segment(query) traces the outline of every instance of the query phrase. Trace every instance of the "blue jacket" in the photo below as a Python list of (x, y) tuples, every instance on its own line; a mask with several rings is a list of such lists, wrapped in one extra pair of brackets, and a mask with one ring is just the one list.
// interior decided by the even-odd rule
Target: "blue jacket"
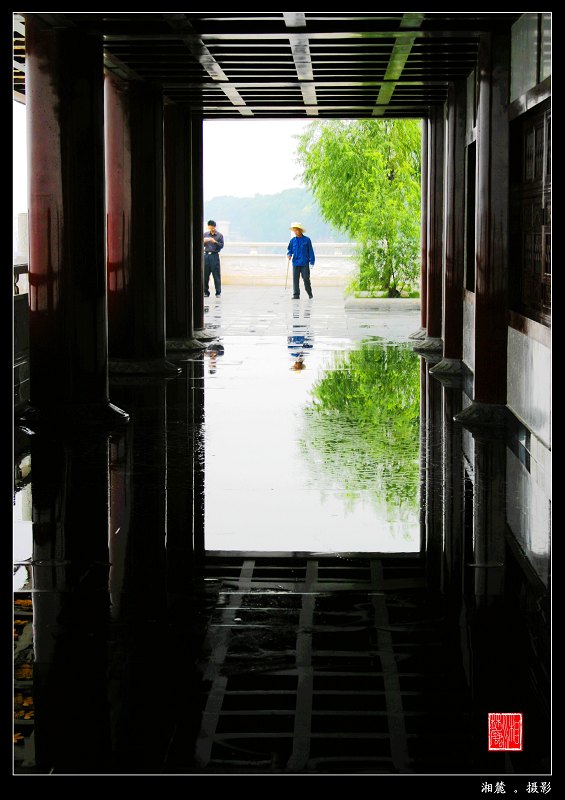
[(315, 256), (312, 243), (309, 237), (304, 235), (300, 236), (295, 236), (290, 240), (287, 251), (287, 256), (293, 256), (293, 266), (307, 266), (309, 263), (312, 267), (315, 262)]

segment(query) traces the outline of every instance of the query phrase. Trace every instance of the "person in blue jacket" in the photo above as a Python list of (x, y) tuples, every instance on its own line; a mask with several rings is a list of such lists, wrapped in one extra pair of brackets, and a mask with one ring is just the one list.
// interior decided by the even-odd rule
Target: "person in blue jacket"
[(299, 299), (300, 295), (300, 276), (302, 276), (304, 287), (310, 299), (313, 297), (310, 276), (310, 267), (314, 266), (315, 262), (315, 254), (310, 237), (305, 236), (305, 229), (300, 222), (292, 222), (290, 229), (294, 235), (290, 240), (287, 251), (287, 257), (289, 261), (292, 259), (293, 267), (293, 292), (292, 299)]

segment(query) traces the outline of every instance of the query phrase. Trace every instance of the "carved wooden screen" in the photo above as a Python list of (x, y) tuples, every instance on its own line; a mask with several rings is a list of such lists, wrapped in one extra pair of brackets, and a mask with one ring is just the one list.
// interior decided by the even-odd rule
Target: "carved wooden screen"
[(549, 325), (551, 321), (551, 113), (548, 102), (514, 122), (511, 141), (511, 218), (510, 223), (511, 245), (511, 302), (513, 309), (534, 320)]

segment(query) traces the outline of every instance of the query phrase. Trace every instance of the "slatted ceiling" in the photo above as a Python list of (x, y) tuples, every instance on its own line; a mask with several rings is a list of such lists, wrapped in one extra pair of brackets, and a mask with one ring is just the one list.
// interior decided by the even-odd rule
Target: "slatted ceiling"
[(295, 99), (299, 99), (301, 96), (300, 88), (288, 86), (275, 88), (256, 86), (252, 88), (239, 87), (240, 96), (251, 99), (255, 98), (262, 101), (267, 101), (271, 98), (275, 97), (280, 99), (284, 98)]
[[(413, 12), (385, 13), (303, 12), (71, 13), (31, 12), (47, 25), (68, 26), (102, 32), (107, 63), (120, 74), (134, 76), (160, 84), (167, 99), (202, 111), (204, 118), (263, 117), (318, 117), (322, 118), (425, 117), (433, 106), (445, 103), (449, 82), (466, 78), (475, 67), (480, 33), (502, 26), (509, 28), (519, 17), (520, 13), (435, 13)], [(14, 87), (25, 93), (25, 60), (21, 50), (24, 16), (14, 15)]]
[(252, 72), (257, 68), (262, 66), (268, 69), (273, 66), (291, 66), (291, 50), (280, 48), (278, 52), (268, 52), (262, 53), (258, 51), (252, 54), (222, 53), (221, 58), (224, 65), (224, 69), (233, 68), (239, 68), (243, 71)]

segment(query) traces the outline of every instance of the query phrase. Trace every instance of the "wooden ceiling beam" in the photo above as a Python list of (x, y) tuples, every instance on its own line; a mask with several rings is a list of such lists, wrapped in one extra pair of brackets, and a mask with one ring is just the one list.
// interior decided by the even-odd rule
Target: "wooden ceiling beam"
[(317, 116), (317, 104), (316, 89), (313, 83), (314, 75), (308, 37), (306, 30), (306, 20), (304, 12), (283, 12), (284, 21), (289, 30), (300, 29), (302, 33), (291, 36), (290, 43), (292, 55), (304, 102), (305, 109), (308, 116)]
[(163, 16), (167, 21), (179, 34), (193, 56), (213, 80), (221, 81), (221, 87), (228, 99), (242, 116), (251, 116), (252, 112), (246, 108), (246, 103), (240, 95), (236, 87), (229, 83), (226, 76), (221, 67), (198, 35), (195, 34), (193, 27), (184, 14), (167, 14)]
[[(385, 74), (386, 83), (381, 86), (375, 107), (373, 110), (373, 116), (383, 116), (395, 90), (397, 81), (401, 78), (403, 70), (409, 57), (416, 40), (415, 36), (396, 41), (393, 48)], [(413, 28), (422, 24), (425, 16), (424, 14), (408, 13), (403, 15), (401, 26)]]
[(104, 45), (104, 66), (126, 80), (151, 81), (162, 86), (166, 101), (184, 102), (214, 116), (335, 116), (426, 116), (430, 107), (445, 101), (448, 83), (466, 77), (476, 65), (480, 34), (502, 27), (509, 28), (520, 13), (408, 12), (404, 13), (326, 12), (115, 12), (13, 12), (14, 35), (14, 76), (25, 92), (25, 20), (29, 15), (54, 28), (74, 26), (76, 30), (102, 34)]

